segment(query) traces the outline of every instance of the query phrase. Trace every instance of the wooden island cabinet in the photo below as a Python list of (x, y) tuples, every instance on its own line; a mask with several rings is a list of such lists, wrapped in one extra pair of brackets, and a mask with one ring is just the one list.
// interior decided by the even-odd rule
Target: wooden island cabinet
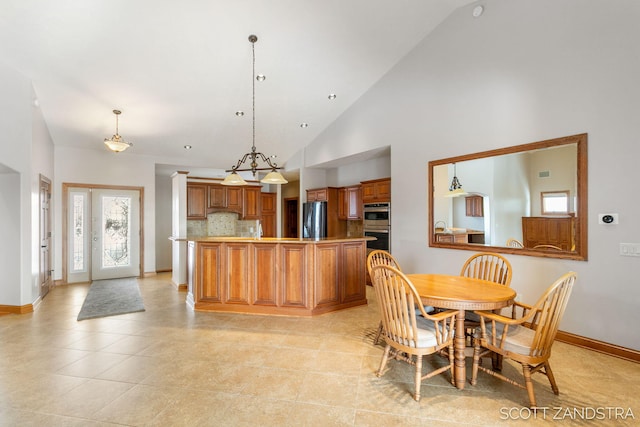
[(196, 310), (303, 316), (309, 316), (366, 304), (365, 278), (366, 272), (366, 237), (337, 239), (265, 238), (260, 239), (240, 238), (208, 237), (190, 239), (188, 246), (188, 286), (187, 303)]

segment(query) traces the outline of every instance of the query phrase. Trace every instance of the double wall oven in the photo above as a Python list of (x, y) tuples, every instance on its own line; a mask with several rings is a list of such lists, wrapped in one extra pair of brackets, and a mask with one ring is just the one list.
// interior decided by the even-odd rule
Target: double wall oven
[(379, 249), (391, 252), (390, 241), (391, 243), (390, 203), (373, 203), (371, 204), (364, 204), (363, 215), (364, 213), (364, 221), (363, 228), (365, 236), (375, 237), (376, 240), (367, 241), (367, 254), (373, 250)]

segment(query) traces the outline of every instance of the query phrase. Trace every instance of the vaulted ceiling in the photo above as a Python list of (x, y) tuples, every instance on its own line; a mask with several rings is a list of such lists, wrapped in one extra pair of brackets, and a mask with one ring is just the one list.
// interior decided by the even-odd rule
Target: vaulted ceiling
[[(0, 4), (0, 61), (32, 80), (39, 105), (55, 145), (105, 150), (102, 140), (115, 133), (114, 109), (123, 110), (119, 120), (119, 135), (135, 145), (124, 153), (154, 156), (172, 163), (226, 169), (252, 146), (252, 58), (249, 34), (255, 34), (256, 73), (266, 75), (264, 82), (255, 82), (256, 148), (268, 155), (276, 155), (280, 164), (315, 138), (456, 8), (472, 2), (465, 0), (184, 0), (4, 0)], [(241, 118), (235, 114), (239, 109), (246, 113)]]

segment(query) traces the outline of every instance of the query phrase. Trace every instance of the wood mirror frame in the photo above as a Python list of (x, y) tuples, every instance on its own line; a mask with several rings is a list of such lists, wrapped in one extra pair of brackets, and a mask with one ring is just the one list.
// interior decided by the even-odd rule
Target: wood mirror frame
[[(430, 247), (479, 251), (485, 251), (542, 257), (581, 260), (587, 260), (587, 191), (588, 187), (587, 160), (587, 134), (581, 134), (520, 145), (438, 160), (430, 161), (428, 165), (428, 175), (429, 227), (428, 241)], [(434, 168), (443, 165), (450, 165), (477, 159), (483, 159), (512, 154), (529, 152), (563, 146), (571, 144), (576, 144), (576, 165), (575, 202), (572, 213), (568, 216), (572, 217), (574, 237), (572, 248), (560, 250), (544, 245), (538, 248), (528, 247), (519, 248), (507, 246), (503, 246), (479, 243), (468, 243), (468, 233), (466, 242), (441, 241), (442, 231), (436, 232), (436, 227), (434, 215), (434, 194), (436, 189), (434, 183)], [(467, 176), (460, 178), (461, 183), (473, 183), (473, 177)], [(529, 216), (543, 217), (539, 214), (534, 215), (529, 211)], [(528, 200), (536, 196), (532, 194), (527, 194)], [(465, 191), (471, 189), (463, 185)], [(543, 218), (554, 218), (552, 215)], [(552, 190), (561, 190), (556, 187)], [(528, 215), (519, 215), (525, 217)]]

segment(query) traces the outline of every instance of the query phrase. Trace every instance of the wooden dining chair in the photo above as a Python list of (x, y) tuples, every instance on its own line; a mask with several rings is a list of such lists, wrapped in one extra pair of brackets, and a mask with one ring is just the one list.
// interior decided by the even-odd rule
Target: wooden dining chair
[(520, 248), (524, 248), (524, 244), (520, 241), (514, 238), (510, 238), (506, 241), (506, 245), (507, 247)]
[[(378, 265), (386, 265), (391, 266), (399, 270), (402, 270), (398, 262), (389, 252), (382, 250), (372, 250), (367, 257), (367, 270), (373, 284), (372, 268)], [(378, 329), (376, 335), (374, 339), (374, 344), (375, 346), (378, 342), (383, 330), (383, 324), (382, 319), (379, 324)]]
[[(577, 276), (575, 272), (569, 272), (555, 281), (533, 306), (517, 302), (512, 306), (512, 313), (510, 317), (484, 311), (475, 311), (480, 317), (480, 334), (474, 340), (474, 352), (471, 384), (475, 385), (477, 381), (477, 371), (481, 370), (509, 383), (527, 390), (531, 408), (537, 406), (531, 375), (538, 372), (546, 374), (554, 394), (558, 395), (559, 391), (549, 363), (553, 343), (561, 320)], [(522, 365), (524, 380), (524, 385), (480, 364), (480, 358), (488, 353), (493, 353), (514, 361)]]
[(546, 244), (540, 244), (534, 246), (533, 249), (544, 249), (553, 250), (562, 251), (562, 248), (559, 247), (554, 245)]
[(510, 262), (504, 257), (497, 253), (481, 252), (474, 255), (467, 259), (461, 270), (460, 275), (466, 277), (481, 279), (501, 284), (506, 286), (510, 286), (512, 275), (512, 268)]
[[(508, 286), (510, 286), (512, 275), (512, 268), (510, 262), (500, 254), (487, 252), (482, 252), (473, 255), (466, 261), (461, 270), (460, 274), (461, 276), (485, 280)], [(467, 337), (469, 345), (472, 345), (472, 339), (474, 331), (479, 325), (480, 318), (472, 312), (467, 312), (465, 316), (465, 333)]]
[[(401, 271), (402, 270), (397, 260), (388, 251), (382, 250), (372, 250), (367, 257), (367, 269), (370, 276), (372, 283), (374, 278), (371, 275), (371, 271), (374, 266), (381, 265), (386, 265), (391, 266)], [(383, 329), (383, 324), (381, 320), (378, 329), (376, 335), (374, 339), (374, 345), (377, 344), (382, 333)], [(425, 306), (424, 308), (426, 312), (430, 312), (434, 310), (434, 308), (429, 306)]]
[[(453, 372), (454, 358), (453, 346), (456, 310), (448, 310), (431, 315), (426, 312), (420, 302), (420, 298), (415, 288), (408, 278), (399, 269), (386, 265), (379, 265), (372, 268), (372, 280), (379, 306), (383, 325), (383, 335), (386, 345), (377, 375), (382, 377), (389, 357), (403, 361), (415, 366), (415, 388), (414, 399), (419, 402), (421, 384), (423, 380), (447, 371), (451, 372), (451, 383), (454, 384)], [(448, 349), (449, 363), (426, 374), (422, 375), (423, 356), (439, 352), (444, 348)]]

